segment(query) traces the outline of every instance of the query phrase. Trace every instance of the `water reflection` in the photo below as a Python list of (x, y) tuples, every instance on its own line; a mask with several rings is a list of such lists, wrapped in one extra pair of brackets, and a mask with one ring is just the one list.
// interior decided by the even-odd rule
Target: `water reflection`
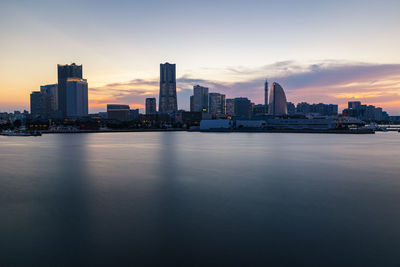
[(228, 134), (172, 132), (154, 133), (93, 134), (79, 135), (45, 135), (40, 138), (1, 138), (0, 235), (0, 265), (100, 265), (140, 265), (153, 264), (192, 265), (197, 262), (206, 265), (292, 265), (300, 262), (306, 265), (326, 265), (327, 261), (340, 265), (344, 261), (356, 266), (389, 265), (397, 261), (397, 248), (400, 244), (400, 215), (398, 204), (400, 200), (399, 160), (400, 152), (395, 148), (399, 137), (397, 133), (387, 133), (368, 136), (280, 134)]

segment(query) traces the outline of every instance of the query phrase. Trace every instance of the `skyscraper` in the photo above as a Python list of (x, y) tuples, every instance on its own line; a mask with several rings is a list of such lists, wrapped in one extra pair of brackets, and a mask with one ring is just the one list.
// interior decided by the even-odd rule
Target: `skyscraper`
[(225, 95), (217, 93), (209, 93), (209, 113), (215, 115), (224, 115), (225, 113)]
[(159, 106), (159, 113), (171, 113), (177, 111), (177, 104), (176, 81), (176, 65), (174, 64), (164, 63), (166, 64), (160, 64), (160, 83)]
[(88, 115), (88, 85), (86, 79), (74, 78), (67, 78), (66, 83), (66, 117), (80, 117)]
[(147, 115), (152, 114), (156, 114), (156, 98), (146, 98), (145, 103), (145, 110), (146, 108), (145, 112)]
[(225, 111), (227, 115), (232, 116), (236, 115), (235, 114), (235, 110), (234, 99), (226, 99), (226, 111)]
[(359, 101), (349, 101), (348, 103), (348, 107), (349, 109), (353, 109), (357, 110), (361, 108), (361, 102)]
[(57, 65), (58, 71), (58, 109), (63, 117), (67, 117), (67, 79), (70, 78), (77, 78), (82, 79), (82, 65), (77, 65), (74, 63), (70, 64), (72, 65)]
[(264, 104), (267, 111), (268, 109), (268, 82), (267, 80), (265, 81), (264, 94), (265, 101)]
[(31, 112), (32, 118), (36, 118), (47, 119), (55, 116), (56, 110), (54, 104), (54, 98), (52, 95), (41, 88), (41, 91), (36, 91), (32, 92), (30, 96)]
[(32, 118), (37, 118), (43, 115), (43, 95), (42, 93), (38, 91), (35, 91), (30, 94), (30, 110)]
[(40, 86), (40, 91), (42, 94), (47, 96), (48, 100), (49, 104), (48, 102), (47, 112), (52, 115), (55, 115), (58, 109), (58, 85), (56, 84), (49, 84), (51, 85), (46, 85)]
[(208, 92), (210, 90), (206, 87), (203, 87), (199, 85), (195, 85), (193, 88), (193, 98), (191, 99), (191, 103), (192, 105), (190, 110), (194, 112), (208, 112), (209, 108), (209, 96)]
[(283, 115), (287, 115), (287, 103), (285, 94), (283, 89), (278, 83), (274, 82), (271, 86), (271, 88), (269, 98), (268, 110), (269, 110), (268, 114), (271, 115), (276, 116)]
[(251, 102), (248, 98), (240, 97), (234, 99), (234, 104), (235, 116), (242, 117), (248, 119), (250, 119), (251, 115)]

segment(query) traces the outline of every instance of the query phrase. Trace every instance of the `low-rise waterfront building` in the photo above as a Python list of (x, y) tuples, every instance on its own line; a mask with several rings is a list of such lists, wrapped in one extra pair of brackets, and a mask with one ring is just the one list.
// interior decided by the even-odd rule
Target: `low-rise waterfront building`
[(228, 130), (233, 128), (233, 121), (231, 120), (225, 120), (219, 119), (217, 120), (202, 120), (200, 123), (200, 130)]
[(271, 118), (267, 120), (267, 127), (270, 129), (280, 129), (301, 130), (324, 130), (335, 129), (337, 126), (337, 119), (328, 117), (322, 117), (318, 118)]
[(107, 107), (107, 118), (110, 120), (114, 120), (125, 121), (129, 120), (130, 110), (130, 109), (129, 105), (117, 104), (108, 104)]

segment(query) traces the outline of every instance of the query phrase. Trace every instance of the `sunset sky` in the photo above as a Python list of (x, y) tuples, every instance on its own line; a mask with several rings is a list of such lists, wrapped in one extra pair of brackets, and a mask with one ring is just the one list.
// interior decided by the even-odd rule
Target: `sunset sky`
[(188, 110), (193, 84), (208, 86), (211, 92), (225, 93), (227, 98), (245, 96), (257, 104), (263, 102), (263, 85), (266, 78), (271, 82), (275, 81), (281, 83), (290, 102), (331, 103), (339, 104), (340, 109), (344, 108), (349, 100), (357, 100), (382, 107), (392, 115), (400, 115), (400, 0), (362, 1), (345, 0), (331, 1), (288, 1), (224, 0), (204, 1), (178, 0), (50, 1), (0, 0), (0, 111), (29, 110), (29, 94), (43, 85), (57, 82), (57, 64), (77, 63), (83, 65), (84, 78), (88, 79), (90, 112), (104, 111), (107, 103), (129, 104), (133, 108), (143, 108), (145, 97), (158, 96), (159, 64), (164, 62), (177, 63), (178, 107)]

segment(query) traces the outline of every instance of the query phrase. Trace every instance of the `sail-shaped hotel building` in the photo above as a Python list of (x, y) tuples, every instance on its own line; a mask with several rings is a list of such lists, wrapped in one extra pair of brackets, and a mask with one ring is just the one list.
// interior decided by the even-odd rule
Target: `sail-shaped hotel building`
[(278, 83), (275, 82), (271, 85), (269, 97), (268, 112), (269, 115), (276, 116), (287, 115), (287, 103), (286, 96), (283, 89)]

